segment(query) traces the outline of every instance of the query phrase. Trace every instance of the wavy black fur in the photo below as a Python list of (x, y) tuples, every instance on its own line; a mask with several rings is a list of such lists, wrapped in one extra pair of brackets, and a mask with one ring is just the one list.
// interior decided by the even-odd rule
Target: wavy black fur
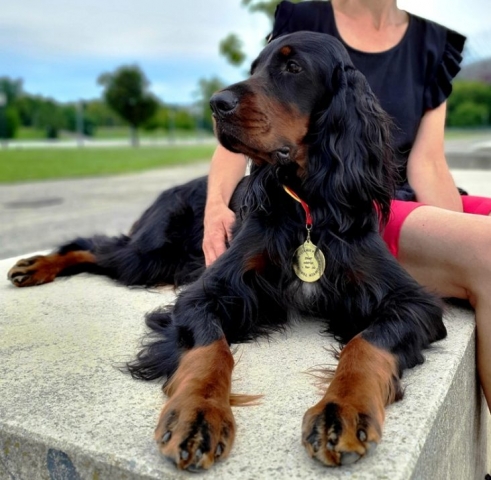
[[(163, 339), (177, 336), (179, 345), (187, 344), (177, 329), (186, 327), (186, 336), (193, 346), (206, 345), (225, 335), (230, 343), (244, 341), (284, 326), (289, 311), (320, 318), (328, 331), (344, 342), (361, 332), (365, 339), (394, 353), (398, 358), (400, 371), (424, 361), (421, 350), (446, 334), (441, 318), (441, 305), (406, 274), (387, 251), (378, 233), (379, 223), (384, 224), (388, 217), (395, 179), (390, 142), (390, 122), (379, 106), (362, 75), (356, 71), (337, 42), (315, 34), (299, 33), (273, 42), (255, 63), (251, 79), (226, 89), (251, 109), (250, 96), (261, 86), (279, 102), (288, 103), (304, 98), (295, 81), (275, 76), (275, 68), (281, 72), (281, 49), (287, 44), (295, 54), (294, 59), (312, 70), (310, 80), (321, 90), (296, 108), (301, 112), (308, 110), (310, 128), (304, 140), (309, 143), (306, 172), (300, 173), (296, 163), (279, 164), (273, 160), (267, 164), (259, 154), (246, 186), (242, 185), (241, 215), (229, 250), (193, 284), (181, 294), (173, 311), (152, 313), (148, 321), (166, 323)], [(286, 195), (281, 185), (285, 183), (294, 188), (311, 206), (315, 228), (311, 238), (326, 255), (327, 268), (323, 277), (311, 287), (296, 279), (292, 267), (294, 249), (305, 240), (304, 217), (300, 206)], [(246, 153), (258, 148), (241, 115), (247, 117), (247, 111), (221, 112), (215, 104), (218, 136), (225, 145), (234, 150)], [(166, 361), (169, 345), (157, 350), (154, 343), (140, 353), (139, 359), (128, 368), (138, 378), (153, 378), (171, 375), (178, 363)], [(251, 259), (262, 259), (256, 268), (249, 269)]]
[[(169, 377), (177, 368), (181, 354), (191, 348), (210, 344), (225, 335), (229, 343), (243, 342), (285, 327), (288, 312), (318, 318), (326, 330), (344, 343), (360, 333), (368, 341), (397, 355), (400, 372), (423, 361), (422, 349), (446, 335), (440, 302), (421, 288), (399, 265), (388, 251), (379, 234), (389, 215), (396, 175), (390, 143), (391, 122), (378, 104), (365, 79), (353, 66), (345, 50), (337, 40), (322, 34), (300, 32), (273, 40), (254, 63), (251, 77), (220, 92), (212, 98), (218, 139), (229, 149), (249, 155), (253, 162), (251, 175), (242, 181), (235, 193), (231, 205), (238, 217), (230, 247), (210, 268), (203, 270), (202, 223), (206, 192), (206, 179), (199, 179), (163, 193), (136, 224), (130, 235), (119, 239), (100, 239), (78, 240), (75, 244), (94, 251), (100, 270), (127, 284), (191, 283), (178, 297), (175, 306), (155, 311), (146, 317), (151, 333), (138, 357), (127, 366), (134, 377), (145, 379)], [(283, 184), (289, 185), (309, 204), (313, 217), (312, 240), (326, 256), (326, 271), (319, 281), (307, 285), (293, 273), (294, 251), (306, 240), (305, 216), (301, 206), (284, 192)]]

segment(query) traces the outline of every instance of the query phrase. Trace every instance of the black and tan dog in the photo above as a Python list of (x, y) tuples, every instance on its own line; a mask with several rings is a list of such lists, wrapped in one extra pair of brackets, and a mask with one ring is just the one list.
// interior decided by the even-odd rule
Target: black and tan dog
[(268, 45), (253, 64), (250, 78), (215, 94), (211, 100), (219, 140), (228, 149), (248, 155), (253, 163), (250, 175), (239, 186), (231, 203), (238, 217), (229, 250), (205, 271), (201, 248), (207, 179), (199, 179), (163, 193), (136, 223), (128, 236), (78, 239), (50, 255), (21, 260), (9, 273), (10, 280), (19, 287), (51, 282), (55, 277), (85, 271), (106, 274), (125, 284), (189, 284), (173, 306), (151, 313), (146, 318), (152, 333), (136, 360), (127, 367), (134, 377), (145, 379), (166, 378), (165, 392), (169, 397), (160, 416), (155, 436), (162, 453), (183, 469), (206, 469), (229, 454), (236, 433), (232, 409), (231, 380), (234, 363), (229, 344), (246, 341), (286, 326), (290, 312), (319, 319), (321, 327), (343, 342), (338, 368), (322, 399), (305, 413), (301, 437), (308, 454), (327, 465), (349, 464), (364, 456), (380, 441), (386, 406), (400, 397), (399, 380), (403, 370), (423, 362), (422, 349), (446, 335), (440, 304), (405, 273), (386, 248), (378, 232), (388, 217), (394, 182), (394, 170), (389, 136), (390, 124), (363, 77), (354, 67), (341, 44), (327, 35), (301, 32), (279, 38)]

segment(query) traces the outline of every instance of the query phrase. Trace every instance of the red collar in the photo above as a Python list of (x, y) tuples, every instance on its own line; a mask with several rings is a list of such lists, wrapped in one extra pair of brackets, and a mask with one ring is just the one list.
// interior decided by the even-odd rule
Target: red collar
[(284, 190), (293, 198), (301, 204), (305, 212), (306, 216), (306, 226), (309, 231), (312, 228), (313, 222), (311, 214), (310, 209), (307, 203), (303, 200), (292, 190), (288, 187), (284, 185), (283, 186)]

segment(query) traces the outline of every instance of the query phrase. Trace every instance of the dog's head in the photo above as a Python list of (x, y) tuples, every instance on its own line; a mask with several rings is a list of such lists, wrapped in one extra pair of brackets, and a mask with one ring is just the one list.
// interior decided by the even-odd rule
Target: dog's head
[(363, 202), (367, 204), (378, 204), (381, 214), (387, 215), (393, 187), (394, 170), (390, 138), (391, 121), (379, 105), (363, 75), (354, 68), (347, 52), (339, 41), (328, 35), (310, 32), (297, 32), (277, 39), (270, 43), (253, 63), (250, 77), (213, 95), (210, 102), (215, 122), (215, 128), (218, 139), (227, 149), (247, 155), (259, 166), (266, 163), (280, 166), (298, 164), (298, 175), (310, 184), (308, 190), (317, 192), (325, 199), (328, 190), (335, 193), (337, 202), (352, 208)]
[[(326, 57), (325, 53), (332, 38), (322, 35), (302, 32), (283, 37), (270, 43), (252, 64), (250, 79), (233, 85), (213, 95), (210, 102), (215, 122), (215, 128), (218, 139), (229, 150), (246, 154), (256, 163), (260, 164), (264, 162), (284, 164), (288, 162), (296, 162), (302, 166), (306, 160), (306, 137), (314, 113), (322, 108), (322, 103), (326, 103), (326, 64), (333, 63), (329, 71), (334, 71), (335, 60), (332, 55)], [(321, 63), (320, 57), (325, 57)]]

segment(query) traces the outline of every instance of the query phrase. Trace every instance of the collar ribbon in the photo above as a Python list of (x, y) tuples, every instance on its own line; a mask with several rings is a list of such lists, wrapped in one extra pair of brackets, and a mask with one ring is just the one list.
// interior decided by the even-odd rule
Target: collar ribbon
[(311, 214), (310, 209), (307, 203), (303, 200), (290, 188), (285, 185), (283, 185), (284, 190), (294, 199), (301, 204), (305, 212), (306, 216), (306, 227), (308, 231), (312, 228), (313, 222)]

